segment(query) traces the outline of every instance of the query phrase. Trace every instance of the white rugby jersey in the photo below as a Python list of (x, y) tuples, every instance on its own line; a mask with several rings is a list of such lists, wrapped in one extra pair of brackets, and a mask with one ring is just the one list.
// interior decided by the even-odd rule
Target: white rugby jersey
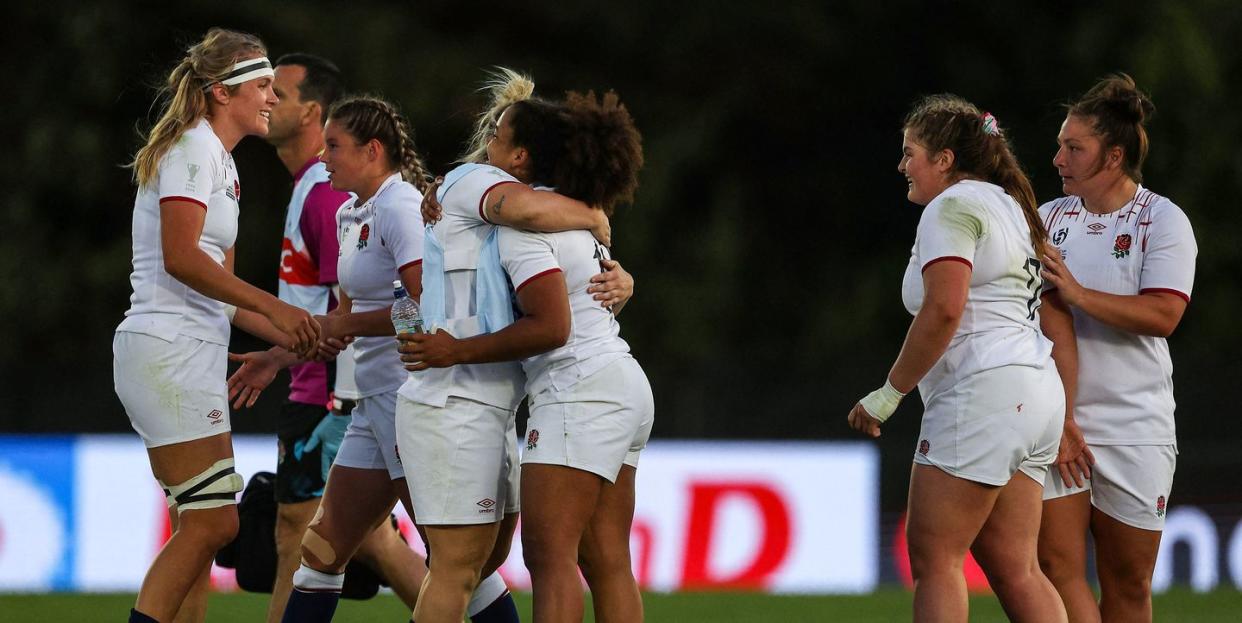
[(229, 343), (230, 328), (223, 303), (201, 293), (174, 278), (165, 270), (161, 236), (160, 204), (170, 201), (184, 201), (199, 205), (207, 212), (198, 247), (222, 266), (226, 253), (235, 243), (239, 211), (240, 184), (232, 157), (204, 118), (194, 127), (187, 130), (161, 159), (154, 180), (139, 188), (135, 201), (132, 224), (133, 260), (131, 305), (117, 330), (147, 334), (171, 342), (180, 334), (223, 346)]
[(997, 185), (965, 179), (949, 187), (926, 206), (920, 220), (912, 253), (903, 281), (903, 301), (910, 314), (918, 314), (924, 297), (922, 273), (929, 265), (941, 261), (961, 261), (972, 268), (968, 297), (959, 325), (947, 349), (918, 385), (924, 401), (975, 373), (1011, 364), (1042, 368), (1050, 361), (1051, 343), (1040, 331), (1038, 311), (1042, 286), (1039, 264), (1029, 238), (1029, 228), (1019, 204)]
[[(476, 276), (480, 253), (484, 243), (496, 226), (484, 217), (483, 202), (492, 189), (502, 184), (521, 182), (497, 167), (467, 164), (449, 173), (438, 197), (443, 209), (442, 219), (428, 229), (443, 249), (443, 329), (458, 338), (472, 337), (481, 331), (476, 306)], [(449, 397), (455, 396), (506, 409), (515, 409), (522, 399), (525, 380), (520, 364), (515, 361), (480, 364), (458, 365), (446, 368), (434, 368), (412, 373), (400, 390), (401, 395), (416, 403), (444, 407)], [(425, 291), (434, 276), (425, 271), (423, 277)], [(438, 327), (427, 327), (431, 331)]]
[[(1189, 220), (1177, 204), (1140, 186), (1131, 202), (1116, 212), (1098, 215), (1087, 211), (1079, 197), (1067, 196), (1045, 204), (1039, 209), (1053, 243), (1061, 249), (1064, 262), (1080, 285), (1120, 296), (1164, 291), (1190, 300), (1194, 277), (1197, 246)], [(1139, 335), (1108, 325), (1073, 307), (1079, 363), (1075, 418), (1088, 442), (1101, 445), (1176, 444), (1172, 378), (1172, 363), (1165, 338)]]
[[(365, 312), (390, 307), (393, 303), (393, 281), (399, 279), (399, 270), (422, 261), (423, 243), (423, 225), (420, 209), (422, 195), (414, 186), (402, 180), (398, 172), (384, 181), (373, 197), (358, 206), (353, 199), (345, 203), (338, 212), (338, 238), (340, 245), (338, 264), (339, 287), (352, 300), (352, 312)], [(357, 337), (353, 344), (355, 361), (354, 378), (358, 397), (362, 398), (394, 390), (401, 386), (406, 376), (394, 338), (390, 336)]]
[(587, 291), (591, 277), (601, 272), (600, 260), (610, 259), (609, 253), (589, 232), (580, 230), (555, 233), (534, 233), (503, 227), (499, 229), (499, 249), (501, 262), (518, 292), (533, 279), (555, 272), (564, 272), (571, 312), (571, 332), (566, 344), (554, 350), (525, 359), (521, 362), (526, 375), (526, 392), (533, 396), (547, 389), (563, 391), (628, 353), (629, 345), (619, 337), (619, 324), (611, 312), (600, 305)]

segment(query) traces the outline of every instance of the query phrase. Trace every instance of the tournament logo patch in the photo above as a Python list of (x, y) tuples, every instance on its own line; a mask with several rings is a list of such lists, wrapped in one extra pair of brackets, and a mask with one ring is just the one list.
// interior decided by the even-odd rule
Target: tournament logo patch
[(924, 456), (928, 454), (930, 450), (930, 443), (925, 439), (920, 441), (918, 449), (919, 453)]
[(1156, 516), (1160, 518), (1164, 518), (1166, 511), (1166, 500), (1165, 496), (1159, 496), (1155, 503)]
[(1062, 244), (1065, 240), (1068, 234), (1068, 228), (1060, 228), (1052, 237), (1052, 242), (1056, 245)]
[(537, 446), (539, 439), (539, 433), (537, 429), (531, 429), (528, 433), (526, 447), (526, 451), (534, 450)]
[(356, 248), (359, 250), (363, 249), (367, 246), (369, 237), (369, 224), (363, 224), (360, 230)]
[(1119, 259), (1129, 255), (1132, 242), (1132, 237), (1128, 234), (1121, 234), (1116, 237), (1114, 245), (1113, 254), (1114, 257)]

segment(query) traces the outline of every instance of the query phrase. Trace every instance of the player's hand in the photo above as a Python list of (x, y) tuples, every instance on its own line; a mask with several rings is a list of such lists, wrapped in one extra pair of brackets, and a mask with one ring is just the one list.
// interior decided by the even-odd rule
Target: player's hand
[(1085, 481), (1091, 479), (1091, 470), (1095, 462), (1093, 454), (1088, 446), (1080, 429), (1073, 420), (1066, 420), (1060, 442), (1056, 464), (1064, 485), (1068, 488), (1084, 488)]
[(276, 328), (286, 334), (289, 343), (281, 345), (290, 351), (302, 355), (309, 356), (318, 343), (321, 331), (320, 325), (310, 313), (302, 309), (279, 300), (275, 300), (274, 304), (264, 314)]
[(460, 363), (460, 341), (441, 328), (434, 333), (402, 333), (396, 336), (399, 342), (398, 350), (405, 368), (410, 371), (419, 371), (431, 368), (444, 368)]
[(228, 360), (243, 364), (227, 379), (228, 400), (234, 401), (232, 407), (236, 409), (253, 406), (262, 392), (274, 379), (280, 368), (275, 359), (266, 351), (257, 351), (243, 354), (228, 353)]
[(334, 361), (340, 354), (354, 339), (353, 337), (339, 338), (328, 337), (321, 340), (318, 345), (318, 349), (313, 358), (314, 361), (321, 362), (327, 362)]
[(632, 297), (635, 283), (631, 274), (624, 270), (620, 264), (613, 260), (600, 260), (600, 267), (607, 272), (599, 273), (591, 277), (587, 292), (593, 295), (593, 299), (601, 302), (601, 306), (605, 308), (611, 308), (615, 305), (623, 305)]
[(422, 217), (425, 225), (433, 225), (442, 218), (443, 209), (437, 198), (437, 192), (439, 188), (444, 182), (444, 178), (439, 176), (434, 179), (432, 184), (423, 195), (423, 200), (420, 207)]
[(597, 209), (596, 223), (591, 227), (590, 232), (598, 241), (606, 247), (611, 247), (611, 228), (609, 219), (602, 209)]
[(1045, 246), (1045, 254), (1041, 275), (1048, 284), (1057, 288), (1063, 301), (1068, 305), (1077, 306), (1085, 290), (1073, 275), (1065, 264), (1060, 249), (1047, 242)]
[(861, 403), (856, 403), (849, 413), (848, 418), (849, 425), (855, 430), (874, 438), (878, 438), (881, 434), (881, 422), (868, 413)]

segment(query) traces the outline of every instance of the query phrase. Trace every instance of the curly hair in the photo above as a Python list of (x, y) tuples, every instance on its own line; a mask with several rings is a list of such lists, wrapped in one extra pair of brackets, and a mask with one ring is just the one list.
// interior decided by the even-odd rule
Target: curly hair
[(1038, 257), (1042, 258), (1044, 245), (1049, 236), (1038, 213), (1038, 207), (1031, 183), (1014, 154), (1010, 144), (998, 122), (990, 113), (984, 114), (975, 106), (961, 97), (949, 93), (923, 97), (904, 119), (903, 128), (913, 140), (934, 154), (946, 149), (954, 153), (953, 171), (960, 176), (972, 176), (1000, 186), (1020, 205), (1030, 230), (1030, 240)]
[(1142, 168), (1150, 147), (1144, 123), (1155, 113), (1155, 107), (1146, 94), (1139, 90), (1133, 78), (1124, 73), (1118, 73), (1102, 79), (1078, 100), (1067, 104), (1068, 114), (1082, 119), (1090, 123), (1095, 134), (1099, 136), (1105, 148), (1120, 147), (1123, 152), (1122, 170), (1136, 183), (1142, 183)]
[(400, 171), (404, 180), (414, 185), (422, 193), (427, 193), (432, 180), (423, 162), (416, 150), (412, 130), (408, 122), (395, 105), (375, 96), (357, 96), (348, 98), (334, 105), (328, 115), (328, 120), (339, 123), (350, 136), (362, 143), (374, 139), (383, 145), (392, 169)]
[(641, 137), (628, 111), (616, 93), (611, 91), (600, 98), (592, 91), (585, 94), (569, 92), (563, 102), (550, 102), (535, 98), (519, 101), (509, 106), (510, 123), (514, 129), (513, 144), (527, 148), (532, 162), (532, 183), (553, 187), (560, 193), (599, 208), (610, 216), (618, 204), (632, 202), (638, 185), (638, 173), (644, 162)]

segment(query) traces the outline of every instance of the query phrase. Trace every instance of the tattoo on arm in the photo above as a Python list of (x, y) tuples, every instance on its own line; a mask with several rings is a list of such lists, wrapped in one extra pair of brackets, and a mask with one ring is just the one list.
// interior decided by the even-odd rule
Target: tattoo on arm
[(493, 215), (497, 215), (501, 211), (502, 207), (505, 197), (501, 196), (498, 201), (491, 206), (491, 211)]

